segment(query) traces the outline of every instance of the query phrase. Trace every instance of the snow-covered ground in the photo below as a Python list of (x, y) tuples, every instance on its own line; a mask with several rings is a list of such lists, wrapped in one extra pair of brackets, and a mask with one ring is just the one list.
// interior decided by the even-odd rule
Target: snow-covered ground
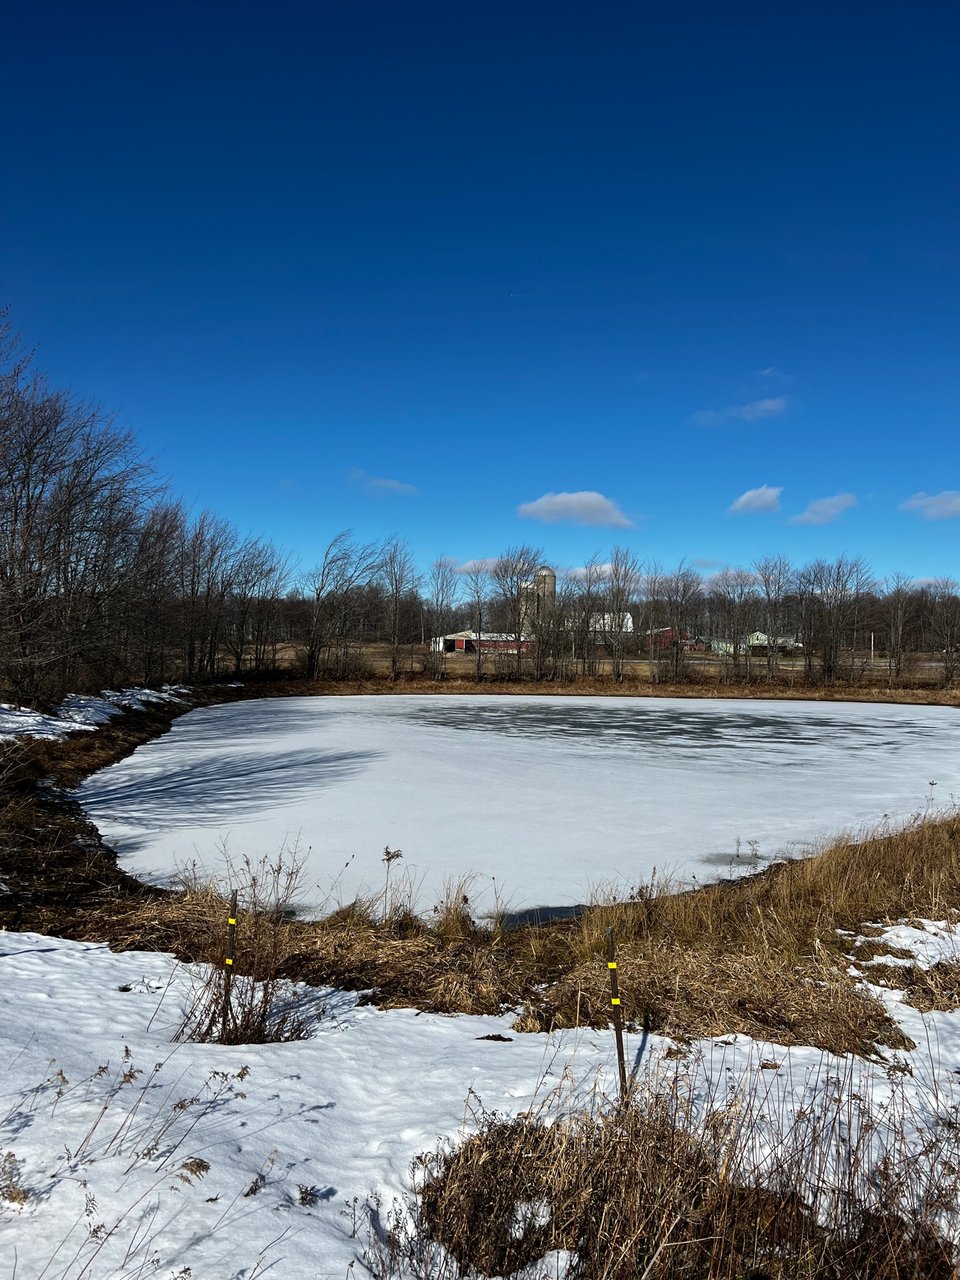
[[(410, 1189), (410, 1163), (418, 1154), (470, 1131), (480, 1108), (509, 1115), (525, 1110), (559, 1085), (567, 1106), (612, 1087), (616, 1072), (611, 1033), (590, 1031), (551, 1036), (514, 1033), (510, 1018), (443, 1017), (406, 1010), (378, 1011), (341, 992), (297, 989), (306, 1009), (324, 1010), (309, 1041), (241, 1048), (172, 1042), (197, 974), (162, 954), (112, 954), (104, 947), (30, 934), (0, 933), (0, 1276), (26, 1280), (140, 1280), (145, 1277), (241, 1280), (273, 1275), (288, 1280), (339, 1280), (365, 1274), (357, 1259), (369, 1237), (368, 1205), (379, 1205), (380, 1222)], [(882, 1143), (885, 1125), (899, 1135), (900, 1151), (929, 1147), (931, 1135), (945, 1134), (937, 1159), (947, 1159), (960, 1101), (960, 1013), (921, 1015), (903, 1005), (898, 992), (880, 994), (919, 1049), (870, 1063), (731, 1036), (695, 1044), (681, 1063), (663, 1058), (668, 1042), (652, 1036), (636, 1072), (640, 1082), (680, 1072), (699, 1109), (750, 1114), (758, 1152), (773, 1151), (797, 1115), (834, 1114), (851, 1142), (858, 1107), (867, 1109)], [(912, 926), (926, 963), (953, 953), (958, 939), (945, 923)], [(628, 1036), (628, 1058), (634, 1062), (641, 1041)]]
[[(311, 1008), (325, 1010), (310, 1041), (268, 1046), (231, 1047), (172, 1043), (196, 974), (160, 954), (113, 954), (105, 947), (28, 934), (0, 934), (0, 1161), (11, 1152), (0, 1172), (0, 1277), (108, 1280), (155, 1275), (150, 1259), (158, 1256), (163, 1280), (189, 1265), (196, 1280), (249, 1277), (262, 1257), (286, 1280), (345, 1277), (367, 1231), (363, 1204), (379, 1193), (387, 1210), (404, 1191), (411, 1159), (462, 1127), (467, 1112), (479, 1106), (514, 1113), (569, 1071), (575, 1088), (592, 1084), (596, 1070), (609, 1062), (609, 1036), (569, 1033), (558, 1039), (513, 1034), (509, 1018), (447, 1017), (358, 1006), (352, 994), (301, 990)], [(104, 1232), (109, 1234), (88, 1274), (79, 1262), (93, 1257)], [(3, 1185), (22, 1188), (23, 1196), (4, 1197)]]
[(107, 690), (98, 695), (71, 695), (64, 699), (54, 715), (49, 715), (0, 703), (0, 740), (26, 736), (42, 738), (61, 738), (72, 732), (95, 729), (125, 710), (142, 710), (151, 704), (182, 701), (178, 694), (187, 691), (176, 687), (167, 687), (162, 691), (134, 688), (117, 691)]
[(448, 881), (474, 874), (470, 896), (479, 912), (493, 907), (496, 897), (513, 909), (582, 903), (598, 884), (634, 885), (657, 873), (705, 879), (810, 847), (840, 831), (905, 819), (960, 796), (960, 714), (955, 708), (847, 703), (568, 697), (433, 696), (293, 698), (242, 702), (194, 711), (178, 719), (167, 734), (84, 782), (78, 797), (128, 870), (148, 880), (165, 880), (192, 864), (215, 874), (226, 864), (294, 849), (304, 862), (305, 906), (314, 909), (384, 886), (383, 849), (403, 850), (390, 876), (406, 875), (421, 907), (433, 903)]

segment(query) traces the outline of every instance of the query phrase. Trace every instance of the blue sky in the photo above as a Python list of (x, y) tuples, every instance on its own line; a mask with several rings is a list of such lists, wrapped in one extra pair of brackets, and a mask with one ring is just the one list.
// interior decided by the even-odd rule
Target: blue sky
[(341, 527), (369, 539), (400, 531), (424, 564), (441, 552), (464, 561), (529, 541), (566, 566), (620, 542), (659, 562), (738, 563), (781, 550), (797, 562), (841, 552), (864, 555), (878, 572), (960, 576), (960, 446), (958, 442), (958, 12), (952, 3), (716, 4), (415, 3), (44, 4), (7, 14), (0, 57), (5, 157), (0, 172), (0, 296), (51, 381), (100, 402), (134, 430), (176, 492), (293, 551), (306, 568)]

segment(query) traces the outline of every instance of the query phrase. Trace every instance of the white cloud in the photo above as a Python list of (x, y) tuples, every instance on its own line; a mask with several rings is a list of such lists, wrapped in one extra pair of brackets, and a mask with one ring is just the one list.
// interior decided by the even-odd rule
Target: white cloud
[(478, 558), (469, 560), (460, 565), (457, 570), (460, 574), (467, 575), (477, 571), (482, 572), (490, 572), (497, 563), (497, 557), (490, 557), (486, 558)]
[(757, 421), (768, 417), (780, 415), (787, 410), (787, 397), (780, 396), (761, 399), (749, 402), (733, 410), (730, 416), (736, 417), (748, 422)]
[[(594, 564), (592, 567), (594, 577), (601, 580), (607, 579), (610, 575), (612, 571), (612, 565), (608, 562), (601, 564)], [(588, 566), (581, 566), (569, 570), (567, 576), (576, 581), (583, 581), (588, 575)]]
[(547, 493), (535, 501), (522, 504), (517, 508), (517, 515), (522, 518), (528, 518), (550, 523), (568, 521), (584, 526), (632, 527), (632, 522), (621, 510), (615, 502), (596, 491), (580, 491), (568, 493)]
[(948, 490), (931, 496), (923, 492), (917, 493), (900, 505), (900, 510), (909, 511), (918, 511), (926, 520), (939, 520), (953, 518), (960, 518), (960, 492)]
[(791, 518), (790, 524), (823, 525), (834, 522), (843, 512), (857, 504), (857, 500), (854, 495), (847, 493), (842, 493), (835, 495), (815, 500), (810, 503), (804, 512)]
[(738, 514), (775, 512), (780, 508), (780, 496), (783, 491), (783, 487), (766, 485), (746, 491), (735, 500), (728, 509), (729, 513)]
[(692, 420), (695, 425), (706, 426), (718, 425), (728, 421), (736, 419), (751, 423), (767, 418), (777, 416), (785, 412), (788, 406), (788, 399), (784, 396), (759, 399), (738, 405), (728, 406), (722, 410), (705, 410), (694, 414)]
[(363, 485), (368, 489), (405, 494), (413, 494), (417, 492), (416, 486), (391, 478), (373, 476), (360, 469), (355, 469), (349, 474), (352, 480)]

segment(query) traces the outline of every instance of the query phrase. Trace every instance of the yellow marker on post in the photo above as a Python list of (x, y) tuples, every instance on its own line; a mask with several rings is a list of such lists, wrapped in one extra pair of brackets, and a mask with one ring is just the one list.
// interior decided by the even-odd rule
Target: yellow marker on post
[(228, 919), (228, 928), (224, 962), (224, 979), (221, 1030), (221, 1043), (227, 1042), (231, 1010), (232, 968), (234, 964), (236, 933), (238, 893), (235, 889), (231, 895)]
[(606, 931), (607, 961), (611, 987), (611, 998), (618, 1062), (621, 1102), (626, 1099), (628, 1087), (625, 1065), (621, 1004), (618, 988), (618, 977), (612, 927), (608, 927)]

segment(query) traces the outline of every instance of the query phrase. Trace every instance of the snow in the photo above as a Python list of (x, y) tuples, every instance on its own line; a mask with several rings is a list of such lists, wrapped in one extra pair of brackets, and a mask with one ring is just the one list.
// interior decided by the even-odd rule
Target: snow
[(304, 910), (316, 912), (367, 891), (384, 890), (383, 850), (402, 850), (391, 871), (423, 908), (442, 896), (446, 883), (473, 876), (467, 891), (476, 910), (566, 907), (587, 900), (598, 885), (632, 886), (657, 874), (689, 881), (736, 873), (778, 856), (807, 852), (839, 831), (901, 821), (960, 795), (960, 716), (955, 708), (843, 703), (627, 698), (373, 695), (259, 700), (199, 709), (178, 719), (167, 734), (85, 781), (78, 798), (129, 871), (149, 881), (170, 881), (186, 866), (221, 875), (226, 864), (294, 851), (304, 865)]
[(940, 963), (957, 964), (960, 960), (960, 941), (954, 923), (945, 921), (932, 921), (904, 922), (880, 928), (877, 933), (862, 939), (880, 947), (884, 945), (909, 952), (909, 958), (879, 951), (871, 960), (860, 963), (868, 968), (869, 964), (876, 964), (908, 966), (913, 965), (920, 969), (929, 969)]
[(125, 710), (142, 710), (152, 703), (183, 702), (178, 694), (186, 691), (178, 687), (168, 686), (162, 691), (134, 688), (115, 691), (106, 689), (99, 696), (85, 695), (70, 695), (64, 699), (53, 716), (0, 703), (0, 740), (29, 736), (48, 739), (62, 738), (71, 732), (94, 730)]
[[(368, 1238), (370, 1205), (382, 1223), (411, 1186), (411, 1163), (418, 1154), (470, 1132), (480, 1111), (517, 1115), (555, 1089), (570, 1107), (615, 1086), (612, 1033), (586, 1031), (550, 1036), (513, 1032), (510, 1017), (443, 1017), (406, 1010), (378, 1011), (341, 992), (293, 988), (308, 1007), (324, 1009), (309, 1041), (240, 1047), (172, 1043), (198, 973), (161, 954), (113, 954), (104, 947), (30, 934), (0, 932), (0, 1275), (26, 1280), (97, 1280), (190, 1274), (198, 1280), (248, 1280), (266, 1274), (309, 1280), (365, 1274), (357, 1260)], [(902, 1129), (907, 1150), (929, 1151), (931, 1134), (955, 1124), (960, 1094), (960, 1013), (918, 1014), (894, 992), (878, 992), (919, 1049), (875, 1061), (835, 1057), (811, 1048), (786, 1048), (737, 1035), (695, 1043), (679, 1064), (663, 1055), (670, 1043), (653, 1035), (638, 1068), (641, 1083), (680, 1077), (699, 1112), (748, 1115), (759, 1166), (776, 1156), (778, 1141), (794, 1121), (835, 1108), (852, 1143), (859, 1106), (868, 1108), (878, 1141), (886, 1141), (885, 1126)], [(635, 1056), (640, 1040), (628, 1036), (628, 1055)], [(555, 1254), (551, 1264), (562, 1276), (563, 1258)]]
[[(78, 1248), (83, 1261), (93, 1256), (99, 1240), (87, 1241), (88, 1230), (100, 1224), (111, 1234), (90, 1269), (89, 1280), (132, 1275), (154, 1255), (161, 1257), (164, 1277), (187, 1265), (204, 1280), (248, 1275), (262, 1255), (282, 1259), (278, 1272), (291, 1280), (344, 1275), (363, 1243), (352, 1238), (353, 1227), (366, 1232), (363, 1207), (372, 1196), (388, 1208), (403, 1194), (412, 1157), (460, 1130), (472, 1107), (517, 1112), (568, 1071), (577, 1089), (609, 1060), (609, 1037), (568, 1033), (557, 1039), (512, 1033), (509, 1018), (443, 1017), (406, 1010), (379, 1012), (343, 992), (301, 992), (324, 1004), (325, 1012), (309, 1042), (237, 1047), (171, 1043), (190, 996), (192, 970), (179, 968), (169, 956), (138, 953), (115, 955), (102, 946), (13, 933), (0, 935), (0, 1063), (0, 1154), (11, 1151), (26, 1198), (21, 1206), (0, 1199), (0, 1275), (34, 1280), (59, 1248), (49, 1280), (88, 1274), (68, 1263)], [(211, 1166), (201, 1177), (190, 1173), (190, 1161), (200, 1158)], [(88, 1195), (96, 1201), (95, 1211), (84, 1213)], [(260, 1178), (264, 1183), (256, 1195), (246, 1194)], [(493, 1032), (509, 1041), (478, 1039)]]
[(69, 729), (65, 721), (56, 716), (50, 716), (37, 712), (0, 703), (0, 740), (7, 740), (19, 737), (54, 738), (63, 736)]

